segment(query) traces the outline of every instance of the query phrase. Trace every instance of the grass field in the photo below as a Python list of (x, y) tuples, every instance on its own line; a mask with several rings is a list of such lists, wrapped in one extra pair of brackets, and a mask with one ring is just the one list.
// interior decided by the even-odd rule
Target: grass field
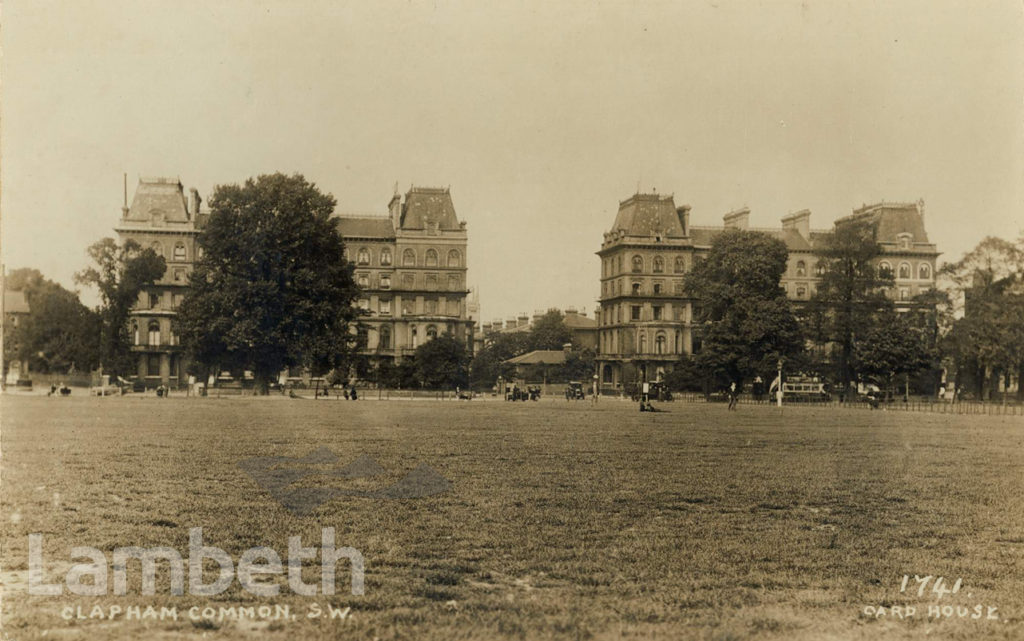
[[(668, 413), (639, 413), (631, 403), (375, 402), (342, 402), (279, 399), (2, 398), (3, 639), (209, 638), (512, 639), (729, 639), (1024, 638), (1024, 419), (750, 406), (728, 413), (723, 405), (665, 404)], [(63, 583), (74, 545), (96, 546), (107, 555), (120, 546), (170, 546), (187, 556), (189, 527), (203, 527), (204, 543), (225, 549), (236, 561), (250, 546), (269, 546), (285, 557), (290, 535), (315, 545), (324, 526), (335, 527), (337, 544), (356, 547), (366, 558), (365, 595), (348, 594), (346, 563), (339, 564), (338, 595), (303, 597), (284, 589), (279, 597), (254, 597), (236, 582), (221, 596), (170, 596), (167, 572), (159, 570), (156, 596), (141, 596), (138, 562), (128, 566), (129, 590), (126, 596), (35, 596), (27, 594), (28, 534), (42, 533), (46, 581)], [(378, 476), (347, 478), (328, 462), (310, 459), (296, 487), (328, 487), (341, 494), (302, 516), (287, 509), (238, 464), (253, 457), (300, 457), (325, 446), (347, 464), (365, 455), (383, 468)], [(452, 483), (448, 490), (432, 496), (400, 499), (380, 492), (423, 463)], [(254, 606), (286, 604), (296, 620), (190, 620), (188, 608)], [(175, 607), (179, 620), (65, 619), (62, 614), (77, 607), (89, 615), (94, 605)], [(958, 594), (917, 594), (914, 574), (963, 580)], [(984, 606), (981, 619), (958, 618), (956, 607)], [(952, 618), (927, 616), (928, 605), (951, 606)], [(327, 605), (351, 609), (346, 617), (327, 620)], [(916, 615), (900, 619), (889, 608), (915, 606)], [(303, 576), (314, 583), (319, 566), (309, 564)], [(885, 617), (865, 614), (865, 607), (884, 607)], [(911, 575), (910, 586), (901, 593), (903, 575)]]

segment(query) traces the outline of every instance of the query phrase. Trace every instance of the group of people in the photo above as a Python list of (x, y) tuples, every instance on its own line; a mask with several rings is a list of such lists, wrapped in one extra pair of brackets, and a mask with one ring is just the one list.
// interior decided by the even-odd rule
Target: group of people
[(62, 381), (59, 385), (51, 383), (50, 390), (46, 396), (52, 396), (56, 395), (67, 396), (71, 394), (71, 389), (67, 386)]

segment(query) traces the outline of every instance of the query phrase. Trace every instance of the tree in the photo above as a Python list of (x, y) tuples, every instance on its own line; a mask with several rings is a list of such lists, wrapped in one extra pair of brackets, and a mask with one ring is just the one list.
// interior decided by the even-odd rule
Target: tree
[(274, 174), (248, 179), (244, 185), (219, 185), (210, 199), (211, 216), (197, 239), (203, 251), (190, 278), (190, 290), (179, 309), (180, 335), (189, 355), (204, 368), (247, 369), (254, 373), (257, 391), (266, 394), (270, 383), (285, 368), (303, 366), (317, 375), (348, 366), (357, 349), (356, 322), (360, 312), (352, 305), (359, 291), (352, 277), (352, 266), (344, 259), (343, 242), (331, 217), (336, 200), (299, 175)]
[(77, 294), (54, 282), (47, 280), (26, 290), (26, 296), (31, 312), (19, 329), (19, 340), (23, 353), (22, 358), (28, 358), (31, 370), (46, 373), (69, 373), (74, 370), (89, 371), (99, 363), (99, 337), (102, 326), (99, 315), (85, 307), (80, 301)]
[(89, 247), (88, 252), (96, 265), (76, 274), (75, 279), (79, 284), (98, 287), (101, 299), (101, 304), (98, 312), (101, 320), (100, 347), (100, 365), (107, 373), (115, 375), (127, 375), (134, 371), (134, 360), (130, 352), (131, 338), (129, 334), (128, 321), (130, 312), (144, 288), (161, 278), (166, 270), (166, 261), (149, 248), (143, 249), (136, 241), (128, 240), (120, 246), (113, 238), (104, 238)]
[(504, 363), (509, 359), (530, 351), (533, 343), (530, 334), (526, 332), (515, 332), (507, 333), (496, 331), (485, 336), (485, 347), (474, 356), (470, 368), (472, 382), (476, 386), (492, 386), (499, 376), (509, 378), (513, 375), (514, 367)]
[(562, 312), (558, 310), (550, 310), (535, 321), (532, 326), (529, 333), (529, 349), (534, 350), (561, 350), (565, 344), (572, 342), (572, 332), (565, 326)]
[(859, 373), (873, 378), (887, 389), (891, 389), (900, 376), (909, 376), (932, 366), (936, 355), (927, 327), (916, 326), (907, 315), (888, 310), (881, 315), (876, 323), (862, 332), (855, 344), (852, 354), (853, 367)]
[(470, 358), (464, 344), (447, 333), (420, 345), (416, 350), (414, 360), (417, 377), (422, 387), (436, 389), (468, 386)]
[[(951, 302), (952, 316), (958, 316), (943, 342), (947, 353), (953, 357), (958, 387), (973, 386), (977, 398), (985, 398), (985, 381), (991, 381), (993, 393), (1000, 374), (1014, 372), (1019, 381), (1024, 380), (1024, 337), (1021, 329), (1024, 324), (1024, 242), (1016, 245), (1000, 238), (987, 237), (957, 262), (945, 265), (938, 274)], [(1024, 401), (1024, 385), (1018, 384), (1018, 398)]]
[(698, 304), (697, 322), (701, 324), (701, 351), (695, 357), (698, 366), (713, 377), (739, 384), (757, 375), (765, 376), (775, 369), (779, 359), (794, 357), (801, 352), (803, 344), (801, 332), (779, 283), (787, 265), (788, 253), (785, 243), (764, 233), (740, 230), (728, 230), (714, 239), (708, 256), (686, 278), (686, 285)]
[(884, 291), (894, 283), (891, 273), (879, 273), (874, 260), (883, 252), (876, 239), (876, 227), (867, 221), (852, 221), (838, 224), (818, 254), (825, 269), (808, 309), (809, 322), (813, 330), (813, 338), (820, 344), (833, 343), (834, 359), (842, 392), (845, 393), (855, 376), (853, 354), (858, 337), (876, 325), (879, 315), (891, 309), (892, 303)]

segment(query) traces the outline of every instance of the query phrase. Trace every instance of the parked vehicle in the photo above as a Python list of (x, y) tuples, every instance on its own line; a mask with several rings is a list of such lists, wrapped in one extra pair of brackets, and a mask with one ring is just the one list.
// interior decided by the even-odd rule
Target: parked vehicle
[(568, 383), (565, 392), (566, 400), (581, 400), (585, 399), (585, 394), (582, 382), (576, 381), (572, 381)]
[(783, 400), (789, 402), (822, 402), (832, 400), (827, 384), (822, 382), (818, 377), (804, 376), (793, 376), (786, 379), (783, 385)]

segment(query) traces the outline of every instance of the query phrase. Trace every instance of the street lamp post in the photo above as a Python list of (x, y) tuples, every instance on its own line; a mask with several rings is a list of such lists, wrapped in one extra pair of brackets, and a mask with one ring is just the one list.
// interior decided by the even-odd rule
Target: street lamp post
[(778, 377), (777, 401), (777, 405), (780, 409), (782, 407), (783, 397), (782, 366), (782, 359), (779, 359), (777, 363)]

